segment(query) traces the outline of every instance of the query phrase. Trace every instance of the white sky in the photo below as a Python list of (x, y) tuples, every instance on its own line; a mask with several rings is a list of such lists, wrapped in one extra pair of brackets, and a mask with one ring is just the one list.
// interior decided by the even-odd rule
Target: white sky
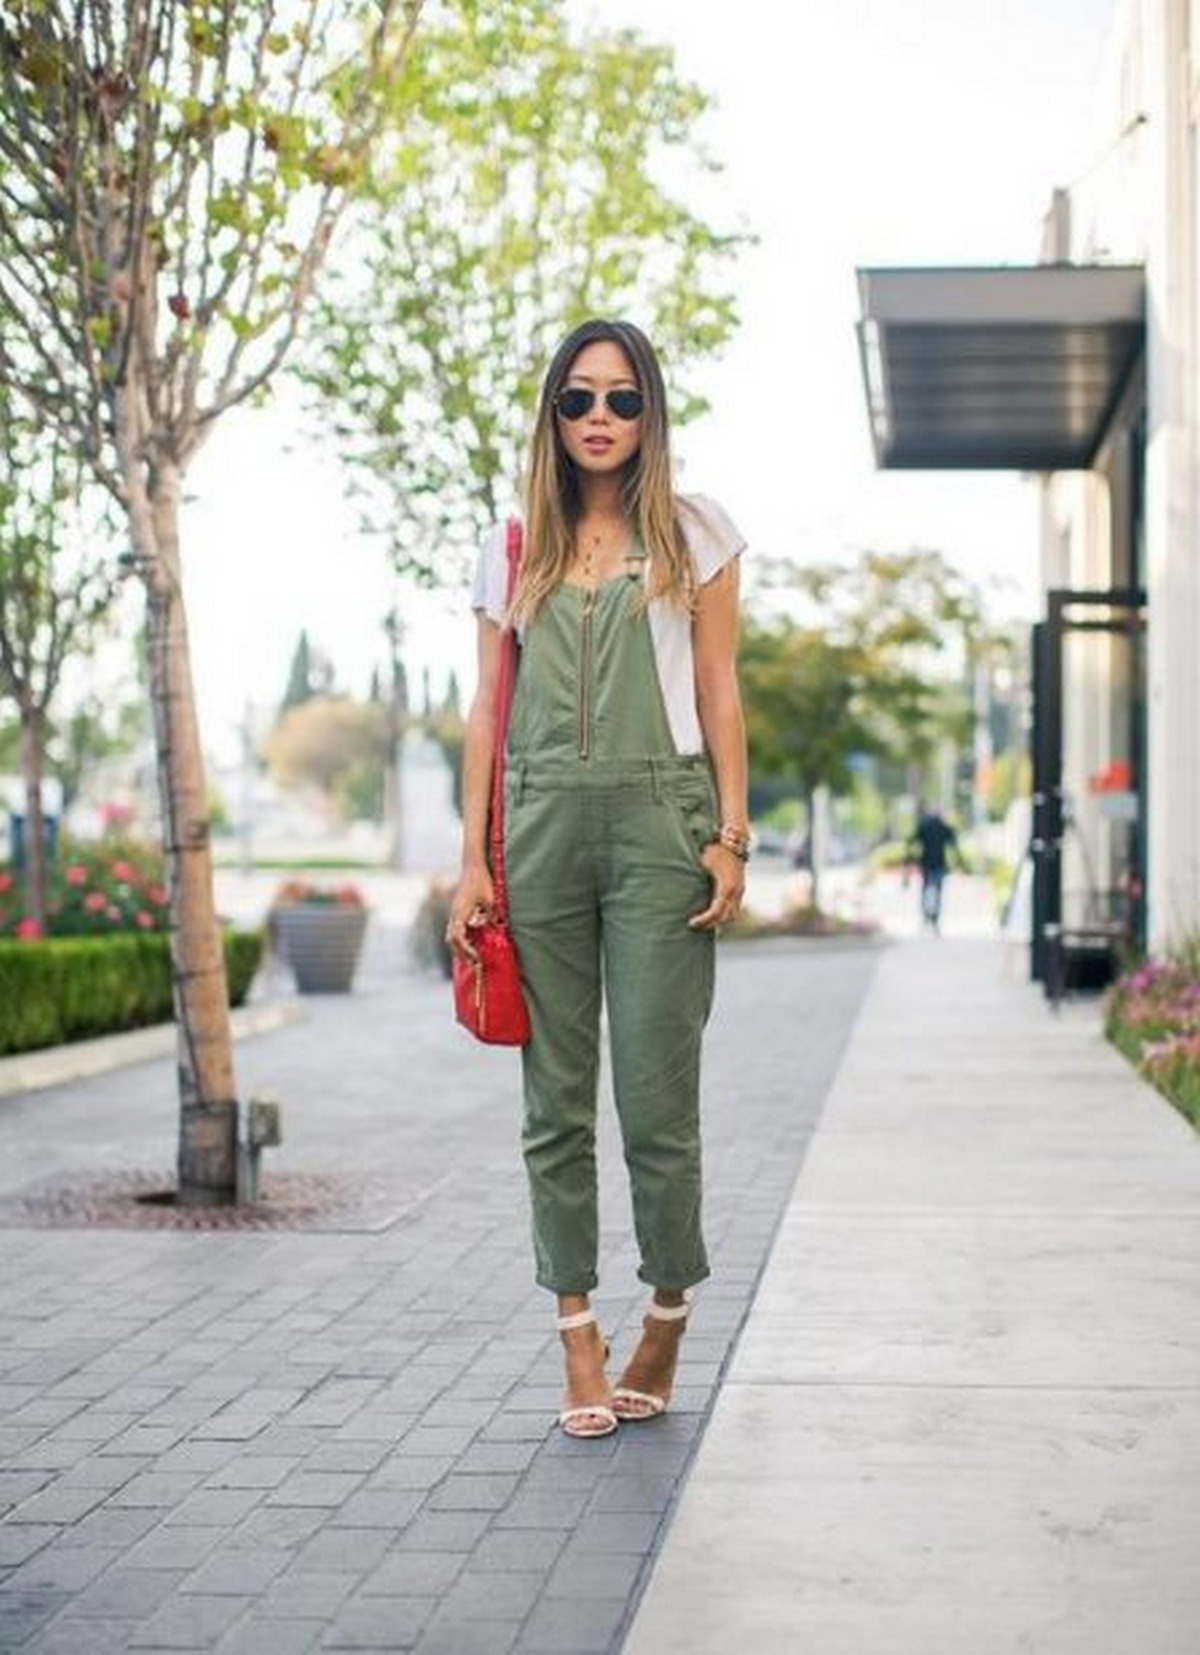
[[(1051, 189), (1081, 174), (1102, 145), (1095, 91), (1116, 0), (740, 0), (610, 0), (602, 7), (578, 0), (570, 11), (605, 27), (628, 25), (675, 46), (679, 68), (718, 99), (704, 136), (727, 170), (716, 186), (705, 184), (704, 206), (715, 222), (742, 222), (761, 239), (732, 275), (744, 324), (723, 358), (705, 372), (713, 412), (677, 437), (682, 484), (719, 498), (759, 552), (821, 559), (862, 546), (936, 546), (974, 578), (1007, 583), (1006, 611), (1031, 615), (1036, 599), (1036, 516), (1033, 490), (1014, 476), (876, 472), (873, 467), (855, 335), (857, 264), (1032, 263)], [(381, 548), (359, 536), (334, 452), (300, 441), (285, 389), (270, 412), (230, 417), (194, 465), (184, 529), (193, 652), (203, 732), (209, 751), (229, 757), (245, 703), (277, 704), (300, 628), (333, 657), (342, 686), (362, 693), (385, 652), (380, 620), (395, 597)], [(403, 594), (410, 683), (418, 688), (424, 666), (439, 686), (451, 665), (469, 683), (474, 636), (464, 594)]]

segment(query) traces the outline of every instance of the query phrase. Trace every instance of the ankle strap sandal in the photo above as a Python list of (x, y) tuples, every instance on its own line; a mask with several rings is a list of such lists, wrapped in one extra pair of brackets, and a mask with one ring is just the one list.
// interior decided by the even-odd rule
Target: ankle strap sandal
[[(623, 1423), (635, 1423), (659, 1417), (666, 1412), (670, 1395), (669, 1389), (665, 1394), (649, 1392), (626, 1386), (618, 1386), (613, 1391), (613, 1410)], [(684, 1290), (683, 1301), (677, 1305), (661, 1305), (652, 1297), (645, 1315), (651, 1320), (667, 1323), (683, 1323), (691, 1311), (691, 1289)]]
[[(565, 1408), (558, 1414), (558, 1424), (566, 1436), (585, 1439), (606, 1437), (618, 1429), (618, 1415), (608, 1403), (578, 1405)], [(554, 1317), (557, 1332), (567, 1332), (597, 1323), (595, 1311), (589, 1310)], [(608, 1347), (605, 1341), (604, 1352), (607, 1359)]]

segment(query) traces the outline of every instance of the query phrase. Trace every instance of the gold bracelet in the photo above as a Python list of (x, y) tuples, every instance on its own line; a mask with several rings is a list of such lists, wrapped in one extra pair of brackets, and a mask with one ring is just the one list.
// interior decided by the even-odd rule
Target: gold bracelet
[(722, 824), (713, 838), (713, 842), (721, 845), (744, 862), (749, 861), (750, 849), (750, 837), (749, 832), (732, 824)]

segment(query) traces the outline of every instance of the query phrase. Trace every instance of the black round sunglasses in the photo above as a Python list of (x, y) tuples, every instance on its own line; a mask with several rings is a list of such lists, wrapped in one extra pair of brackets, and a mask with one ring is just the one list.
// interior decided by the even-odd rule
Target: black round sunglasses
[(569, 422), (577, 421), (589, 413), (600, 396), (610, 412), (622, 421), (633, 421), (643, 413), (644, 401), (642, 391), (632, 387), (620, 387), (601, 392), (582, 387), (568, 387), (557, 394), (554, 405), (559, 416)]

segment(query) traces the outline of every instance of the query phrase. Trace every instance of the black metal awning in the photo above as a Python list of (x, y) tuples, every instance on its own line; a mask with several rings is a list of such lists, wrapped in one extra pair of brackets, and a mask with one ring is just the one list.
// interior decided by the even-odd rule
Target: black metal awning
[(1056, 265), (1024, 267), (859, 269), (860, 315), (858, 331), (876, 461), (883, 468), (1059, 470), (1089, 468), (1144, 345), (1144, 275), (1141, 267)]

